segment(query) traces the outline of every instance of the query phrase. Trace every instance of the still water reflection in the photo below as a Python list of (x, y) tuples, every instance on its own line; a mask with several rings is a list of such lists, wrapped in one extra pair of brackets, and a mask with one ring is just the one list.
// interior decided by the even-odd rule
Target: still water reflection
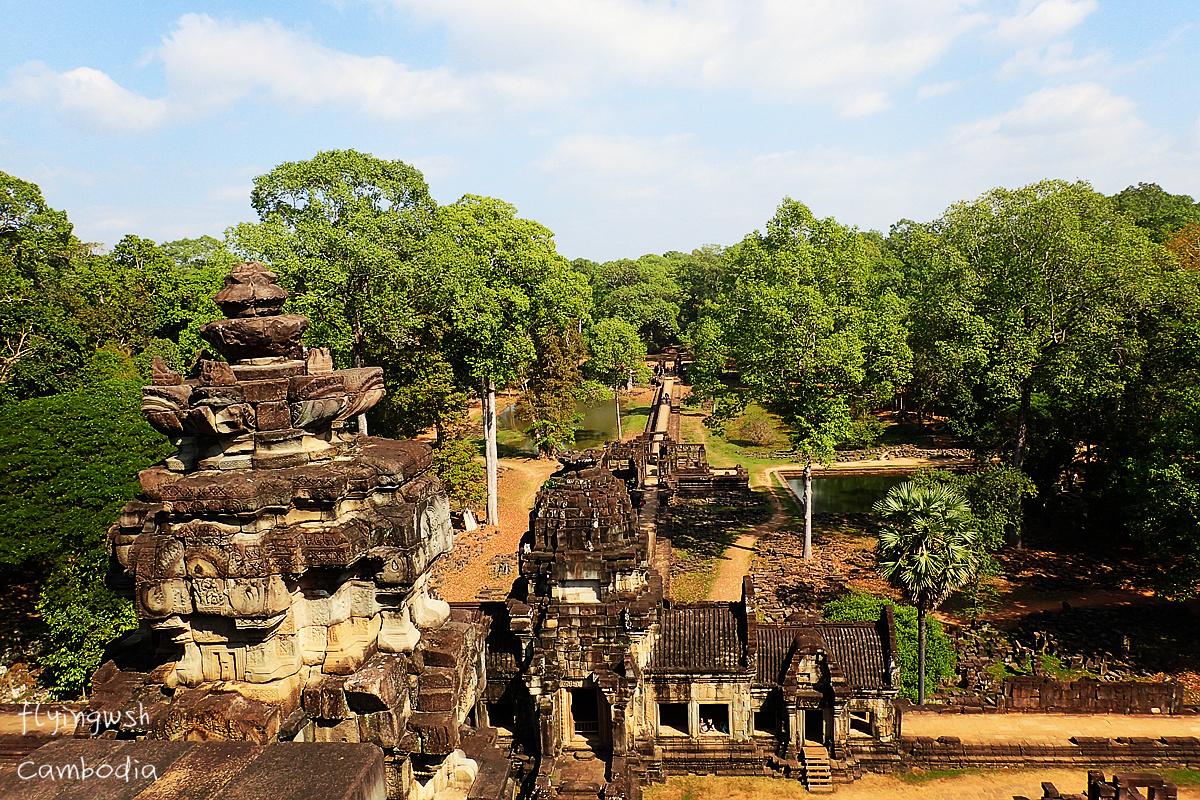
[[(859, 475), (836, 475), (814, 474), (813, 483), (813, 513), (850, 513), (869, 512), (874, 503), (883, 498), (892, 487), (907, 480), (912, 476), (893, 474)], [(788, 477), (789, 484), (798, 497), (803, 497), (803, 476)]]
[[(606, 442), (616, 439), (616, 418), (612, 398), (592, 403), (576, 403), (576, 409), (582, 416), (581, 426), (576, 430), (575, 448), (582, 449), (602, 447)], [(506, 437), (506, 442), (521, 452), (531, 455), (536, 455), (536, 448), (532, 440), (525, 432), (530, 423), (529, 419), (518, 412), (518, 403), (504, 409), (497, 417), (499, 429), (517, 434)], [(627, 401), (623, 403), (624, 412), (628, 414), (629, 408)]]

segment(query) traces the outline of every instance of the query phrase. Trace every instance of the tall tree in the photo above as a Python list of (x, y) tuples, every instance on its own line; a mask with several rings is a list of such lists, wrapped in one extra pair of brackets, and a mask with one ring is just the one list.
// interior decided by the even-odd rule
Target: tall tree
[[(719, 361), (723, 353), (732, 358), (748, 395), (780, 413), (789, 426), (794, 443), (805, 461), (805, 506), (804, 559), (812, 557), (812, 464), (831, 459), (834, 447), (852, 436), (855, 420), (889, 399), (907, 378), (912, 358), (902, 330), (903, 305), (892, 291), (884, 287), (879, 272), (883, 256), (876, 241), (831, 219), (816, 219), (805, 205), (787, 198), (767, 225), (765, 233), (755, 232), (729, 250), (722, 292), (712, 310), (723, 337), (715, 354), (696, 353)], [(727, 413), (745, 402), (748, 396), (731, 391), (723, 394)]]
[(1117, 520), (1142, 552), (1161, 567), (1152, 573), (1157, 590), (1171, 597), (1189, 598), (1200, 592), (1200, 273), (1185, 268), (1172, 271), (1158, 289), (1159, 299), (1141, 323), (1145, 343), (1141, 357), (1130, 368), (1130, 376), (1104, 438), (1097, 447), (1101, 461), (1085, 488), (1095, 525), (1092, 533), (1111, 536)]
[(535, 332), (548, 328), (562, 331), (588, 317), (591, 296), (582, 277), (557, 253), (551, 232), (536, 222), (519, 218), (515, 207), (496, 199), (468, 195), (451, 205), (439, 208), (435, 226), (421, 251), (427, 274), (435, 277), (438, 305), (447, 322), (444, 340), (447, 356), (462, 384), (473, 387), (481, 399), (484, 426), (488, 524), (498, 524), (496, 419), (495, 390), (515, 383), (531, 368), (537, 357)]
[(620, 402), (621, 388), (647, 376), (646, 358), (647, 354), (646, 345), (633, 325), (623, 319), (601, 319), (590, 331), (589, 342), (590, 358), (587, 363), (588, 374), (594, 379), (612, 389), (617, 426), (618, 441), (623, 438)]
[(892, 488), (872, 509), (882, 522), (878, 543), (879, 568), (884, 576), (903, 591), (917, 610), (918, 638), (918, 704), (923, 705), (925, 697), (926, 614), (937, 608), (952, 592), (968, 584), (975, 576), (980, 562), (974, 518), (966, 501), (954, 490), (943, 484), (917, 484), (911, 480)]
[(620, 319), (632, 325), (649, 345), (661, 346), (676, 339), (680, 332), (680, 321), (682, 292), (674, 277), (672, 258), (665, 256), (645, 255), (637, 259), (622, 259), (598, 264), (581, 260), (575, 262), (575, 267), (587, 276), (594, 293), (597, 317)]
[[(331, 348), (338, 363), (362, 367), (369, 347), (384, 342), (403, 353), (423, 354), (427, 349), (424, 320), (432, 285), (417, 272), (415, 255), (433, 225), (436, 208), (421, 172), (405, 162), (384, 160), (352, 150), (323, 151), (307, 161), (288, 162), (255, 179), (251, 200), (261, 222), (236, 226), (230, 233), (233, 243), (243, 254), (269, 262), (293, 294), (289, 301), (291, 309), (310, 318), (307, 340)], [(359, 417), (360, 430), (367, 431), (366, 417)]]
[(69, 294), (62, 285), (75, 263), (91, 255), (75, 236), (66, 213), (48, 207), (38, 186), (0, 171), (0, 397), (23, 398), (55, 392), (69, 386), (88, 356), (84, 332), (68, 306)]
[(1117, 209), (1137, 225), (1147, 231), (1154, 242), (1161, 243), (1166, 242), (1173, 232), (1189, 224), (1200, 223), (1200, 205), (1189, 195), (1171, 195), (1156, 183), (1141, 182), (1125, 189), (1113, 196)]
[(1149, 305), (1152, 288), (1168, 264), (1161, 249), (1088, 184), (1049, 181), (1014, 190), (996, 189), (973, 202), (954, 205), (938, 220), (918, 231), (908, 230), (899, 245), (912, 293), (910, 329), (919, 372), (917, 381), (951, 417), (955, 429), (984, 451), (1002, 452), (1010, 466), (1030, 472), (1029, 455), (1036, 455), (1043, 486), (1056, 479), (1079, 441), (1094, 440), (1128, 375), (1125, 365), (1139, 350), (1136, 318)]
[(680, 328), (686, 330), (700, 318), (706, 305), (716, 300), (720, 292), (722, 277), (725, 267), (725, 250), (717, 245), (707, 245), (688, 253), (672, 252), (665, 254), (674, 277), (681, 290), (680, 311)]
[(534, 335), (536, 357), (527, 377), (523, 382), (524, 391), (522, 397), (532, 421), (529, 431), (540, 456), (551, 456), (574, 443), (575, 429), (580, 416), (576, 408), (576, 399), (582, 383), (581, 365), (585, 358), (586, 348), (579, 328), (568, 326), (561, 329), (550, 327), (537, 330)]

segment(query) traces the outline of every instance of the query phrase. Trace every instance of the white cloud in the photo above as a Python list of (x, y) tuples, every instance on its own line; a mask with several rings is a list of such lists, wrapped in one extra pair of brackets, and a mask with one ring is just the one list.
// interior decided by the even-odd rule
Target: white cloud
[(29, 103), (51, 102), (59, 111), (100, 127), (118, 130), (147, 130), (173, 119), (191, 118), (259, 94), (288, 107), (344, 107), (375, 119), (404, 120), (478, 111), (488, 101), (520, 105), (552, 99), (545, 86), (532, 84), (525, 76), (497, 73), (464, 77), (445, 67), (417, 69), (385, 56), (362, 56), (329, 48), (272, 20), (230, 22), (195, 13), (182, 16), (148, 61), (162, 65), (169, 90), (164, 98), (147, 98), (121, 86), (104, 72), (84, 66), (58, 73), (35, 61), (16, 69), (0, 92), (0, 98)]
[(1028, 95), (1015, 109), (954, 129), (952, 139), (963, 152), (974, 157), (1006, 161), (1024, 169), (1045, 169), (1060, 174), (1065, 168), (1083, 174), (1110, 170), (1113, 166), (1145, 162), (1161, 155), (1167, 144), (1139, 118), (1133, 101), (1094, 83), (1079, 83), (1040, 90)]
[(33, 103), (53, 99), (59, 109), (106, 128), (143, 131), (171, 120), (194, 118), (251, 98), (264, 98), (288, 108), (341, 108), (369, 118), (399, 122), (445, 115), (486, 117), (512, 109), (542, 108), (571, 99), (583, 99), (608, 86), (743, 92), (772, 103), (814, 102), (830, 105), (845, 117), (867, 116), (889, 108), (888, 94), (933, 66), (958, 39), (987, 22), (972, 0), (765, 0), (728, 4), (717, 0), (510, 0), (390, 0), (415, 19), (444, 30), (450, 56), (441, 66), (417, 67), (387, 55), (364, 55), (328, 47), (313, 37), (269, 19), (242, 21), (197, 14), (183, 14), (141, 66), (162, 68), (167, 88), (162, 98), (143, 97), (89, 66), (58, 72), (32, 64), (12, 78), (3, 94)]
[(52, 106), (64, 115), (102, 128), (121, 131), (145, 130), (156, 126), (166, 119), (168, 111), (165, 101), (145, 98), (120, 86), (105, 73), (91, 68), (81, 67), (58, 73), (39, 62), (28, 62), (12, 71), (6, 84), (0, 88), (0, 101), (11, 100), (31, 104), (42, 104)]
[(891, 103), (886, 93), (878, 91), (864, 91), (846, 99), (838, 104), (841, 115), (848, 118), (855, 118), (869, 116), (884, 111), (891, 107)]
[(1000, 72), (1001, 76), (1010, 77), (1026, 72), (1045, 77), (1058, 77), (1092, 71), (1109, 63), (1109, 56), (1103, 52), (1094, 52), (1079, 56), (1075, 56), (1073, 43), (1063, 41), (1053, 43), (1043, 48), (1039, 47), (1021, 48), (1001, 66)]
[(385, 56), (363, 56), (330, 49), (271, 20), (248, 22), (230, 22), (190, 13), (182, 17), (155, 53), (164, 66), (171, 92), (181, 106), (219, 107), (261, 92), (282, 105), (308, 107), (321, 105), (348, 106), (368, 116), (386, 119), (404, 119), (469, 110), (473, 104), (472, 95), (481, 88), (443, 68), (415, 69)]
[[(977, 195), (995, 186), (1018, 186), (1046, 178), (1086, 179), (1107, 193), (1138, 181), (1171, 174), (1181, 186), (1200, 184), (1200, 162), (1190, 141), (1173, 142), (1143, 122), (1133, 101), (1094, 83), (1078, 83), (1032, 92), (1006, 111), (954, 128), (926, 144), (894, 152), (862, 153), (840, 146), (733, 153), (707, 148), (690, 136), (642, 137), (579, 134), (563, 138), (539, 164), (558, 194), (571, 199), (571, 205), (552, 203), (548, 211), (535, 213), (558, 234), (567, 254), (599, 258), (690, 248), (706, 242), (730, 243), (764, 224), (784, 195), (806, 202), (819, 216), (832, 215), (845, 222), (882, 229), (901, 218), (931, 219), (941, 213), (950, 203)], [(619, 243), (608, 236), (611, 229), (627, 232)]]
[(918, 89), (917, 96), (919, 100), (924, 100), (942, 96), (949, 94), (959, 89), (962, 85), (961, 81), (954, 80), (949, 81), (923, 85)]
[(1047, 41), (1058, 37), (1075, 28), (1098, 8), (1098, 0), (1023, 0), (1016, 14), (1001, 21), (996, 29), (997, 35), (1006, 40), (1023, 43), (1033, 41)]
[[(817, 0), (801, 3), (781, 0), (735, 3), (694, 0), (640, 2), (636, 0), (513, 0), (501, 4), (485, 0), (391, 0), (395, 6), (425, 22), (443, 26), (455, 57), (482, 70), (498, 70), (528, 75), (531, 81), (581, 89), (594, 84), (628, 84), (750, 92), (773, 101), (819, 100), (836, 102), (843, 93), (860, 96), (902, 83), (932, 66), (962, 35), (985, 23), (972, 0)], [(850, 105), (879, 106), (878, 97), (873, 102), (853, 100)]]

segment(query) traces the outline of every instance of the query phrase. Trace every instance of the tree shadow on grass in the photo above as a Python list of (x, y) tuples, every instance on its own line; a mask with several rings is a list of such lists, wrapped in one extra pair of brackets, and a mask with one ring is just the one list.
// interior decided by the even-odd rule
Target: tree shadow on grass
[(720, 556), (745, 531), (770, 519), (772, 510), (770, 501), (766, 493), (741, 490), (718, 493), (712, 496), (692, 498), (674, 498), (668, 510), (665, 529), (673, 547), (694, 557), (713, 558)]

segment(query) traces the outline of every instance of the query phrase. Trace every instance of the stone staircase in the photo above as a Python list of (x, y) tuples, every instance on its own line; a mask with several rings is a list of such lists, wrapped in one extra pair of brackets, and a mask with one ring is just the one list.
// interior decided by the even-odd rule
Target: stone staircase
[(605, 762), (586, 750), (566, 751), (556, 761), (554, 771), (557, 779), (554, 788), (554, 797), (563, 800), (598, 800), (603, 797), (603, 793), (607, 784)]
[(805, 745), (801, 751), (801, 759), (804, 769), (804, 783), (808, 791), (814, 793), (832, 793), (834, 790), (831, 767), (828, 752), (824, 747)]

